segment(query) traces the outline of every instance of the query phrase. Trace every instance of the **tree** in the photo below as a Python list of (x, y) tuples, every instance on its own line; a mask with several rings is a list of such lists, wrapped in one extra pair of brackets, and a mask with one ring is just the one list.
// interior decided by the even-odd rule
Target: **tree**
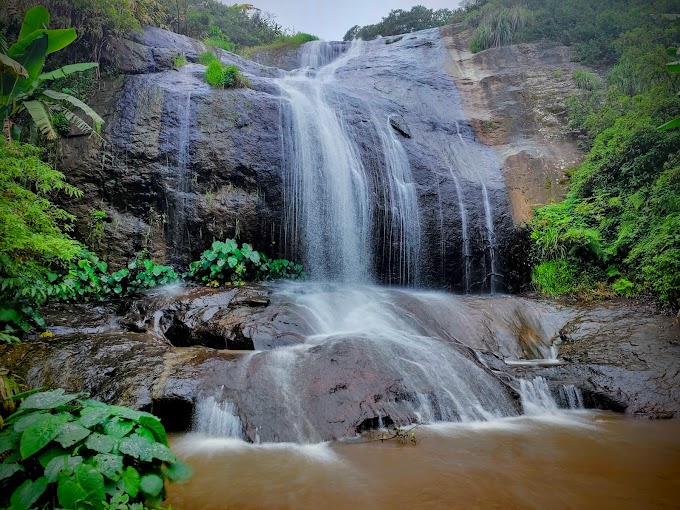
[(344, 40), (348, 41), (358, 37), (364, 40), (372, 40), (379, 36), (388, 36), (408, 33), (444, 25), (448, 23), (454, 13), (450, 9), (445, 9), (433, 10), (421, 5), (416, 5), (408, 11), (400, 9), (393, 10), (377, 24), (360, 27), (356, 26), (351, 28), (344, 36)]
[[(680, 127), (680, 117), (676, 117), (676, 118), (662, 125), (657, 128), (658, 130), (663, 131), (674, 129)], [(667, 64), (667, 68), (668, 72), (673, 73), (680, 73), (680, 59)], [(680, 58), (680, 51), (677, 47), (668, 48), (668, 54), (673, 58)]]
[[(49, 30), (50, 14), (44, 7), (38, 6), (29, 10), (25, 15), (17, 41), (0, 58), (0, 120), (3, 126), (3, 133), (6, 139), (19, 139), (21, 129), (15, 122), (22, 112), (27, 112), (39, 130), (49, 139), (57, 139), (57, 133), (52, 122), (53, 115), (59, 113), (65, 116), (68, 121), (87, 133), (98, 133), (104, 120), (86, 104), (65, 91), (59, 92), (45, 87), (49, 81), (97, 67), (97, 63), (86, 63), (70, 64), (50, 72), (43, 72), (46, 56), (64, 48), (73, 42), (77, 36), (74, 28)], [(68, 106), (79, 108), (92, 120), (94, 126), (89, 125)]]

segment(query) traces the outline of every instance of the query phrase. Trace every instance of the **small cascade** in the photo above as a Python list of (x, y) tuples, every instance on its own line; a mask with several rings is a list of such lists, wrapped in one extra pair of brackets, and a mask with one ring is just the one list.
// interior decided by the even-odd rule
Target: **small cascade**
[(561, 385), (558, 390), (559, 404), (555, 399), (549, 387), (547, 380), (542, 377), (537, 377), (532, 380), (520, 379), (520, 396), (525, 415), (532, 415), (553, 414), (557, 412), (560, 407), (573, 410), (584, 409), (583, 397), (581, 391), (573, 385)]
[(243, 428), (242, 423), (236, 411), (235, 405), (230, 402), (218, 402), (213, 396), (200, 399), (197, 403), (194, 418), (193, 431), (206, 436), (224, 438), (243, 438)]
[[(467, 143), (463, 137), (460, 128), (460, 123), (456, 122), (457, 135), (464, 150), (463, 164), (466, 166), (467, 170), (473, 174), (480, 183), (481, 187), (483, 203), (487, 246), (486, 252), (489, 257), (488, 272), (485, 277), (485, 281), (488, 281), (489, 285), (488, 289), (491, 294), (495, 294), (497, 290), (497, 284), (496, 259), (495, 252), (496, 238), (493, 220), (493, 211), (489, 197), (487, 186), (477, 170), (476, 165), (470, 153)], [(459, 189), (459, 185), (456, 181), (457, 190)]]
[(520, 394), (522, 406), (524, 410), (524, 415), (531, 415), (553, 414), (558, 411), (558, 405), (553, 397), (546, 379), (542, 377), (537, 377), (532, 380), (520, 379)]
[(559, 390), (559, 394), (560, 404), (564, 407), (571, 409), (584, 409), (583, 395), (579, 389), (572, 384), (560, 386)]
[(396, 277), (396, 282), (401, 284), (412, 285), (416, 283), (416, 275), (420, 245), (420, 227), (418, 203), (415, 187), (412, 178), (407, 154), (392, 128), (389, 117), (383, 127), (376, 123), (376, 130), (379, 135), (385, 160), (388, 179), (388, 198), (385, 202), (383, 222), (386, 226), (386, 244), (389, 248), (397, 244), (398, 250), (393, 256), (393, 250), (389, 250), (388, 272)]
[(346, 50), (346, 45), (341, 43), (330, 43), (326, 41), (312, 41), (302, 45), (300, 51), (300, 63), (302, 68), (320, 68), (327, 65), (340, 56)]

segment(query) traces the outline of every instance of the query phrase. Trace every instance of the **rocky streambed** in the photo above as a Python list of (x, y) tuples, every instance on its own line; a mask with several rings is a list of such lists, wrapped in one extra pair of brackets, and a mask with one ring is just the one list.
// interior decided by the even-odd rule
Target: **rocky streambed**
[[(101, 400), (156, 412), (170, 430), (190, 430), (195, 406), (204, 399), (230, 403), (246, 439), (316, 441), (350, 436), (381, 424), (394, 422), (484, 419), (473, 412), (476, 406), (496, 416), (512, 416), (522, 412), (518, 400), (519, 379), (546, 378), (557, 398), (560, 386), (573, 385), (582, 391), (586, 406), (654, 417), (672, 417), (680, 414), (680, 326), (675, 318), (659, 314), (645, 305), (621, 301), (569, 307), (526, 297), (472, 297), (371, 287), (350, 289), (316, 283), (286, 284), (219, 289), (178, 286), (163, 288), (131, 302), (51, 307), (45, 314), (53, 337), (0, 348), (0, 363), (18, 373), (31, 387), (48, 386), (88, 392)], [(557, 345), (558, 361), (535, 361), (549, 356)], [(453, 405), (442, 391), (452, 392)], [(381, 322), (383, 305), (389, 312)]]

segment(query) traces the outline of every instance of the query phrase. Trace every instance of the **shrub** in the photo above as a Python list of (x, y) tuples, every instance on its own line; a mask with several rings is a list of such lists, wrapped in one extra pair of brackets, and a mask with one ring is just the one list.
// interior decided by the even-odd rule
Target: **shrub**
[(270, 43), (262, 45), (244, 48), (238, 52), (247, 59), (254, 54), (263, 51), (270, 52), (282, 51), (296, 48), (307, 42), (318, 40), (318, 37), (310, 34), (300, 32), (293, 35), (284, 35), (277, 37)]
[(580, 89), (591, 91), (597, 90), (603, 86), (602, 82), (599, 77), (595, 74), (591, 72), (583, 71), (578, 70), (573, 72), (572, 77), (577, 87)]
[(7, 419), (0, 433), (0, 455), (6, 456), (0, 467), (0, 505), (17, 510), (49, 506), (67, 509), (104, 508), (106, 504), (131, 503), (153, 506), (159, 505), (165, 497), (165, 481), (183, 481), (190, 477), (190, 469), (175, 457), (169, 448), (164, 427), (158, 419), (151, 414), (117, 406), (111, 406), (87, 398), (86, 394), (65, 394), (63, 389), (32, 394), (23, 401), (16, 412)]
[(201, 54), (199, 58), (199, 63), (203, 65), (207, 66), (212, 62), (216, 60), (218, 60), (214, 53), (211, 51), (206, 51), (202, 53)]
[(205, 75), (205, 79), (207, 83), (216, 88), (224, 88), (224, 76), (222, 64), (217, 60), (213, 60), (215, 61), (210, 62), (206, 70)]
[(559, 259), (541, 263), (534, 268), (532, 275), (532, 281), (537, 291), (549, 295), (558, 295), (577, 291), (578, 286), (576, 277), (578, 269), (573, 263), (565, 259)]
[(219, 60), (214, 60), (208, 64), (205, 75), (206, 82), (215, 88), (229, 88), (233, 87), (238, 88), (249, 88), (252, 86), (249, 80), (243, 76), (238, 68), (232, 65), (227, 66), (223, 66)]
[(223, 242), (214, 242), (210, 250), (206, 250), (202, 255), (201, 259), (191, 263), (187, 276), (208, 283), (212, 282), (241, 285), (245, 280), (268, 280), (282, 278), (289, 278), (293, 279), (304, 278), (304, 274), (302, 266), (286, 260), (271, 260), (264, 255), (254, 250), (250, 244), (244, 244), (239, 247), (238, 243), (231, 238)]
[(175, 69), (179, 69), (184, 66), (188, 64), (188, 61), (184, 54), (178, 54), (173, 60), (173, 66)]

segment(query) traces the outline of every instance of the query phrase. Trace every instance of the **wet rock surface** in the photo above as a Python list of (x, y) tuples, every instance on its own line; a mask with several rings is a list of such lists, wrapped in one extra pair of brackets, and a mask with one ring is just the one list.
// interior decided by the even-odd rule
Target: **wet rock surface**
[[(321, 440), (350, 436), (378, 422), (408, 423), (417, 420), (411, 409), (412, 401), (437, 390), (422, 385), (417, 391), (387, 360), (411, 357), (421, 346), (392, 345), (369, 333), (358, 335), (348, 332), (322, 341), (315, 336), (318, 326), (302, 304), (273, 286), (249, 286), (232, 289), (170, 288), (129, 303), (50, 308), (44, 312), (54, 338), (30, 341), (16, 346), (0, 346), (0, 364), (18, 373), (32, 387), (62, 387), (74, 391), (87, 391), (99, 399), (157, 412), (172, 431), (190, 428), (192, 410), (199, 399), (209, 396), (235, 403), (246, 438), (274, 441)], [(447, 352), (477, 366), (477, 378), (483, 374), (514, 403), (503, 411), (511, 415), (520, 412), (516, 391), (519, 378), (545, 377), (556, 392), (561, 385), (573, 384), (583, 392), (585, 405), (653, 417), (680, 416), (680, 326), (674, 317), (660, 315), (643, 306), (621, 301), (574, 308), (530, 299), (503, 297), (480, 299), (439, 294), (396, 292), (394, 306), (415, 318), (424, 338), (439, 338), (451, 347)], [(509, 365), (509, 361), (538, 359), (557, 340), (563, 365)], [(436, 312), (425, 319), (425, 304)]]
[(628, 413), (650, 417), (666, 418), (680, 415), (680, 324), (672, 316), (660, 315), (643, 305), (632, 306), (619, 303), (610, 303), (592, 307), (580, 312), (560, 329), (561, 344), (559, 348), (560, 357), (566, 364), (550, 367), (517, 367), (509, 373), (523, 377), (542, 376), (549, 380), (553, 387), (565, 384), (573, 384), (583, 391), (587, 406), (618, 410)]

